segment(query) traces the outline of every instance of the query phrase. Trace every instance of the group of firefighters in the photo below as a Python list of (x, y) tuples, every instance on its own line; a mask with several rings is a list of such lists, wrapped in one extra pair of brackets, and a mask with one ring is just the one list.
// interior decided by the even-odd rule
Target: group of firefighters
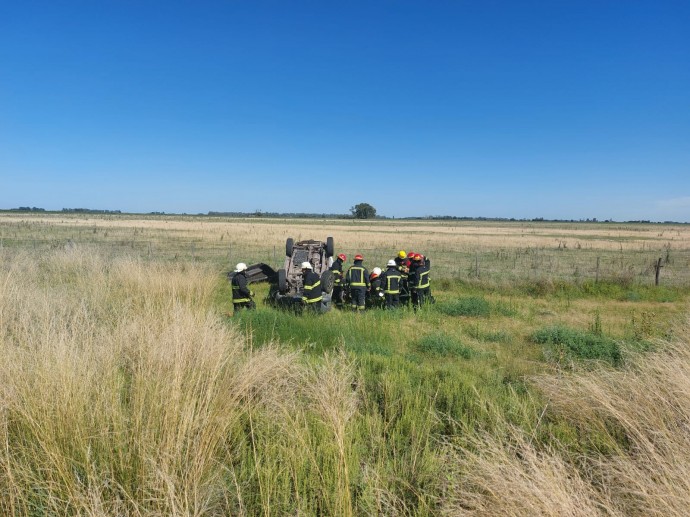
[[(344, 265), (347, 259), (345, 254), (338, 254), (329, 269), (333, 273), (334, 281), (332, 300), (336, 308), (343, 309), (349, 305), (353, 310), (362, 311), (369, 307), (393, 309), (411, 304), (416, 309), (432, 300), (430, 289), (430, 260), (422, 254), (400, 250), (395, 257), (387, 262), (385, 271), (378, 267), (373, 268), (371, 274), (363, 264), (364, 259), (361, 254), (355, 255), (353, 265), (345, 270)], [(252, 309), (256, 307), (253, 298), (254, 293), (249, 289), (246, 275), (247, 265), (239, 262), (231, 281), (232, 287), (233, 305), (236, 310), (243, 308)], [(321, 306), (322, 296), (320, 278), (308, 261), (301, 264), (303, 289), (302, 300), (305, 307), (315, 309)]]
[(363, 310), (369, 307), (384, 307), (388, 309), (394, 309), (411, 302), (415, 309), (431, 300), (430, 289), (430, 261), (421, 254), (400, 250), (395, 258), (387, 262), (385, 272), (376, 266), (370, 274), (363, 264), (364, 257), (359, 254), (355, 256), (353, 265), (344, 272), (343, 265), (347, 259), (346, 255), (340, 253), (330, 268), (335, 278), (332, 300), (337, 308), (344, 308), (348, 302), (353, 310)]

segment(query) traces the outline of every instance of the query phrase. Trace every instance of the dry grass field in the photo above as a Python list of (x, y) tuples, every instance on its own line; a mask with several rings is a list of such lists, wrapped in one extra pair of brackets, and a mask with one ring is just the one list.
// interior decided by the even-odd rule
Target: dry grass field
[[(690, 225), (274, 220), (179, 216), (83, 215), (2, 213), (0, 221), (0, 515), (168, 516), (249, 515), (522, 516), (685, 516), (690, 505), (690, 443), (690, 327), (687, 302), (690, 297)], [(229, 289), (224, 273), (238, 261), (282, 264), (285, 238), (324, 238), (330, 235), (345, 254), (364, 253), (368, 266), (380, 265), (399, 249), (412, 249), (432, 257), (435, 304), (420, 310), (345, 312), (299, 316), (264, 306), (265, 286), (255, 285), (259, 309), (228, 317)], [(662, 258), (661, 285), (655, 288), (652, 264)]]
[(511, 282), (524, 279), (562, 280), (576, 282), (589, 279), (612, 279), (647, 284), (654, 283), (654, 263), (661, 257), (663, 266), (661, 278), (668, 285), (690, 285), (690, 225), (598, 223), (386, 221), (264, 219), (236, 219), (196, 216), (74, 215), (64, 214), (32, 215), (4, 213), (0, 215), (0, 243), (6, 246), (30, 247), (40, 249), (63, 246), (68, 241), (108, 248), (113, 253), (134, 251), (147, 257), (166, 260), (187, 259), (206, 261), (225, 268), (239, 261), (268, 263), (276, 267), (283, 262), (285, 239), (323, 239), (334, 236), (337, 251), (348, 254), (363, 253), (369, 266), (382, 265), (399, 249), (421, 251), (433, 259), (436, 277), (481, 278), (498, 282)]

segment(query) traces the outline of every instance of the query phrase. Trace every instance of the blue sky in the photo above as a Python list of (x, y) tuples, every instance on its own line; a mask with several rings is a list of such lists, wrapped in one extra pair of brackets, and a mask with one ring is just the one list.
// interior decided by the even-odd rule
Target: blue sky
[(51, 210), (80, 207), (140, 212), (279, 211), (346, 213), (355, 203), (368, 202), (387, 216), (442, 215), (528, 218), (690, 220), (690, 3), (685, 1), (404, 1), (160, 1), (38, 1), (0, 2), (0, 208), (35, 206)]

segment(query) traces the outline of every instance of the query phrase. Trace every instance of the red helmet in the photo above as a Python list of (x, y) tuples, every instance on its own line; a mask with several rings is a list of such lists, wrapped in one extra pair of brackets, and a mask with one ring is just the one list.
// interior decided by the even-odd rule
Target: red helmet
[(422, 255), (420, 254), (414, 254), (413, 260), (417, 262), (421, 262), (422, 260)]
[(346, 261), (347, 258), (346, 255), (341, 253), (341, 254), (336, 255), (338, 256), (336, 257), (342, 260), (342, 261)]
[(415, 253), (414, 252), (410, 252), (407, 254), (407, 258), (410, 259), (412, 259), (415, 255)]
[(357, 254), (354, 258), (354, 260), (363, 260), (363, 256), (361, 254)]

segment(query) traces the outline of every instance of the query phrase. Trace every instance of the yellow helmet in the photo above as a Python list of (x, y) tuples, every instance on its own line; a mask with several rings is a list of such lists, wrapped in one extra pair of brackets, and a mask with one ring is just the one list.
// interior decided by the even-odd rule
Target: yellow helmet
[(398, 252), (398, 257), (402, 259), (407, 257), (407, 253), (403, 250), (402, 250)]

